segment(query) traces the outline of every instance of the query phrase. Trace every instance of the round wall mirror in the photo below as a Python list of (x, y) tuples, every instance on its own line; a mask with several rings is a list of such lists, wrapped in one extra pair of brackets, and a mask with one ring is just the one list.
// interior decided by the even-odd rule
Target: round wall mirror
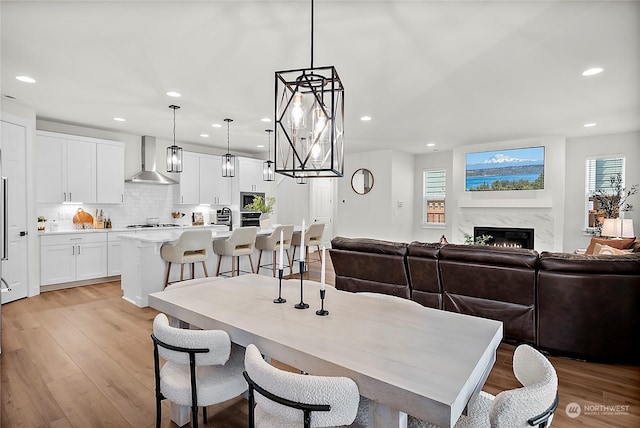
[(364, 168), (360, 168), (353, 173), (351, 180), (351, 185), (354, 191), (359, 194), (363, 195), (369, 192), (372, 188), (374, 183), (374, 179), (373, 174), (369, 170)]

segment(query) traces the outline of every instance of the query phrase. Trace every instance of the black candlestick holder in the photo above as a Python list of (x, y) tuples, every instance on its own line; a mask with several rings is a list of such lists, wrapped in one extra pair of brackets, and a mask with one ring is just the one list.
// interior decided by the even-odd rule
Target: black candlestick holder
[(299, 259), (300, 271), (300, 302), (293, 306), (297, 309), (305, 309), (309, 308), (309, 304), (303, 302), (303, 275), (305, 267), (305, 261), (301, 259), (300, 261)]
[(327, 316), (329, 313), (330, 312), (324, 309), (324, 304), (325, 294), (326, 290), (322, 289), (320, 291), (321, 305), (321, 309), (317, 311), (316, 310), (316, 315), (323, 316)]
[(273, 302), (274, 303), (280, 304), (286, 302), (286, 299), (282, 298), (281, 295), (281, 290), (283, 274), (283, 269), (279, 269), (279, 277), (278, 294), (278, 298), (274, 299)]

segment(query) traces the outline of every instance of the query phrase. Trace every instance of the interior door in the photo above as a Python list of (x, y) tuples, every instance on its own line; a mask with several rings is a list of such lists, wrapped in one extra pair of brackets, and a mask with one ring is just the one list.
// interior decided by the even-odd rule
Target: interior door
[(1, 130), (1, 158), (2, 176), (7, 178), (7, 191), (6, 195), (7, 207), (7, 232), (8, 248), (6, 259), (2, 261), (2, 275), (10, 291), (5, 291), (1, 293), (2, 304), (22, 298), (27, 297), (28, 289), (27, 222), (25, 150), (26, 146), (26, 127), (3, 121), (0, 124)]
[(314, 222), (324, 223), (325, 227), (323, 235), (323, 245), (328, 248), (330, 247), (330, 242), (333, 237), (333, 179), (327, 178), (317, 178), (309, 180), (311, 187), (311, 217)]

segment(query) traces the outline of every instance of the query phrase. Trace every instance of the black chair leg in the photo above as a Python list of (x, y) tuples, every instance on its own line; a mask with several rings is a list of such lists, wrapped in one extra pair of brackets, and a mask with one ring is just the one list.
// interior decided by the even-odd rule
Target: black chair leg
[(192, 406), (192, 424), (193, 428), (198, 428), (198, 410), (197, 406)]
[(160, 428), (161, 426), (161, 399), (158, 397), (156, 397), (156, 428)]
[(207, 424), (208, 422), (207, 414), (207, 410), (206, 406), (203, 406), (203, 418), (204, 424)]

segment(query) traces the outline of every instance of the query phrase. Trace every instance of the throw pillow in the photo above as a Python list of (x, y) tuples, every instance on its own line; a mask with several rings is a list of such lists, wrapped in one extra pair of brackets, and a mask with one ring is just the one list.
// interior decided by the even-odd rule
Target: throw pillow
[(634, 251), (631, 249), (625, 249), (621, 250), (607, 245), (603, 245), (598, 243), (596, 243), (594, 247), (594, 255), (619, 255), (630, 254)]
[(598, 243), (602, 245), (607, 245), (614, 248), (621, 249), (625, 249), (630, 248), (633, 244), (636, 238), (611, 239), (596, 237), (592, 237), (590, 243), (585, 252), (585, 254), (594, 254), (595, 244)]

